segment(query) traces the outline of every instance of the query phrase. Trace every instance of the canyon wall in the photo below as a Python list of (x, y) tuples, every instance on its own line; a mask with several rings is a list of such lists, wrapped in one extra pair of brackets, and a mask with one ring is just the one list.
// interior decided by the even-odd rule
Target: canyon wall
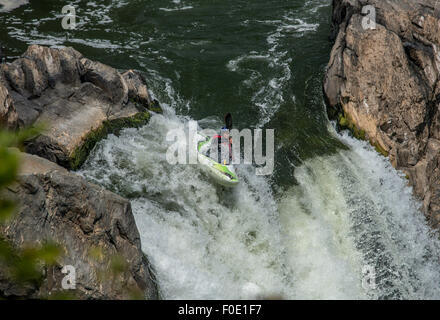
[(432, 0), (333, 0), (333, 33), (335, 40), (324, 81), (324, 91), (330, 117), (338, 119), (338, 125), (342, 128), (349, 128), (357, 137), (368, 140), (385, 156), (389, 157), (394, 167), (406, 173), (409, 182), (413, 187), (415, 196), (423, 201), (423, 209), (431, 224), (438, 228), (440, 224), (440, 115), (439, 110), (440, 102), (440, 1)]

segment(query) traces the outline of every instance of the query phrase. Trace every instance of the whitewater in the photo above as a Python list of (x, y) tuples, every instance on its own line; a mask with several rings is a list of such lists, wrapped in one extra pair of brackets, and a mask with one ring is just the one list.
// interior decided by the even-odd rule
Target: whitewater
[[(351, 149), (341, 151), (334, 155), (310, 159), (294, 170), (298, 184), (275, 198), (266, 177), (256, 176), (253, 166), (239, 165), (238, 170), (242, 183), (232, 191), (217, 186), (195, 165), (169, 165), (164, 157), (171, 143), (164, 140), (169, 129), (184, 128), (188, 120), (175, 114), (172, 108), (165, 106), (165, 114), (153, 116), (149, 124), (140, 129), (125, 129), (119, 137), (112, 135), (99, 143), (79, 173), (89, 179), (130, 199), (141, 236), (142, 247), (150, 259), (160, 288), (162, 299), (244, 299), (265, 298), (304, 299), (397, 299), (440, 298), (439, 273), (440, 242), (426, 224), (419, 209), (420, 205), (413, 197), (404, 177), (391, 166), (388, 160), (378, 154), (365, 142), (354, 140), (345, 132), (337, 137)], [(365, 270), (374, 270), (375, 280), (365, 286)]]

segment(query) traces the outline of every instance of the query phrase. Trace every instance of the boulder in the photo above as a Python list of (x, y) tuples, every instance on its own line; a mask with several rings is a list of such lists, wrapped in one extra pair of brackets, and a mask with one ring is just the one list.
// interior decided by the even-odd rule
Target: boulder
[(11, 97), (7, 88), (0, 83), (0, 127), (5, 127), (9, 129), (16, 129), (18, 122), (18, 115), (15, 108)]
[(55, 49), (31, 44), (22, 57), (10, 63), (2, 65), (0, 72), (3, 76), (5, 85), (9, 92), (18, 116), (18, 127), (24, 127), (36, 124), (43, 125), (47, 129), (39, 136), (28, 142), (26, 148), (27, 152), (39, 155), (70, 169), (75, 169), (81, 165), (96, 142), (110, 132), (116, 132), (123, 127), (140, 126), (147, 122), (150, 114), (149, 110), (160, 111), (156, 103), (151, 101), (145, 80), (140, 73), (131, 70), (122, 75), (114, 68), (88, 59), (72, 48)]
[(103, 90), (110, 99), (112, 103), (117, 104), (126, 104), (128, 101), (128, 87), (121, 74), (114, 69), (99, 62), (95, 62), (90, 60), (86, 58), (79, 59), (80, 67), (80, 72), (82, 77), (85, 82), (89, 82), (95, 85)]
[(128, 97), (134, 101), (138, 102), (147, 107), (151, 105), (152, 101), (148, 91), (147, 86), (145, 80), (140, 73), (134, 70), (129, 70), (122, 74), (122, 76), (126, 83), (128, 87)]
[[(382, 154), (389, 156), (393, 165), (407, 174), (416, 196), (422, 200), (425, 213), (434, 226), (440, 227), (439, 158), (438, 146), (440, 142), (440, 55), (440, 23), (439, 8), (436, 9), (436, 0), (333, 0), (333, 20), (335, 39), (323, 86), (330, 116), (341, 118), (340, 124), (351, 129), (372, 143)], [(376, 14), (376, 28), (364, 28), (367, 18), (361, 9), (368, 5), (374, 7)]]
[(62, 287), (62, 279), (67, 275), (61, 272), (64, 266), (74, 266), (76, 275), (76, 288), (67, 292), (76, 299), (126, 299), (137, 298), (158, 299), (158, 293), (155, 282), (150, 272), (147, 258), (141, 250), (140, 238), (131, 209), (130, 202), (96, 185), (89, 183), (81, 177), (43, 158), (33, 155), (21, 153), (22, 163), (18, 182), (9, 188), (4, 196), (19, 201), (19, 210), (11, 220), (0, 226), (0, 232), (17, 248), (32, 246), (49, 242), (57, 244), (61, 249), (61, 254), (57, 257), (54, 265), (43, 268), (43, 281), (37, 284), (24, 286), (17, 285), (12, 281), (6, 281), (5, 268), (0, 268), (0, 297), (11, 298), (49, 298), (66, 291)]

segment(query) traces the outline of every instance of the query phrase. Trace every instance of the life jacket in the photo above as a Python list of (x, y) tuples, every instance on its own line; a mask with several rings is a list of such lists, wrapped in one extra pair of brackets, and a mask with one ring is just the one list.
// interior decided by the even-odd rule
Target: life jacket
[(225, 144), (227, 143), (229, 148), (229, 156), (231, 160), (232, 158), (232, 145), (229, 140), (229, 138), (227, 142), (220, 142), (222, 141), (222, 136), (218, 134), (214, 136), (213, 135), (213, 139), (217, 139), (217, 142), (219, 146), (221, 143)]

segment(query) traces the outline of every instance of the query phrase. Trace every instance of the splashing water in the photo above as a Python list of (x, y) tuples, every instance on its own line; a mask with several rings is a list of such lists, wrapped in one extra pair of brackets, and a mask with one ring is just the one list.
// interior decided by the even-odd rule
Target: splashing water
[[(98, 145), (79, 174), (131, 199), (144, 250), (148, 254), (155, 269), (162, 295), (165, 299), (244, 299), (273, 296), (293, 299), (440, 298), (439, 243), (431, 234), (401, 174), (394, 170), (386, 159), (377, 154), (366, 143), (357, 141), (344, 134), (339, 138), (352, 148), (331, 156), (317, 157), (307, 161), (294, 172), (298, 184), (275, 200), (265, 178), (255, 176), (252, 166), (239, 166), (238, 171), (242, 182), (236, 190), (230, 191), (219, 188), (195, 165), (169, 165), (164, 158), (168, 144), (163, 141), (169, 129), (185, 128), (185, 120), (175, 115), (171, 109), (166, 109), (165, 115), (155, 115), (147, 126), (140, 129), (125, 129), (120, 137), (110, 136)], [(367, 265), (374, 269), (374, 288), (363, 285), (363, 270)]]
[(111, 136), (98, 145), (80, 173), (92, 180), (131, 199), (136, 221), (140, 230), (143, 247), (155, 268), (163, 297), (172, 299), (215, 298), (255, 298), (261, 295), (277, 295), (290, 296), (291, 271), (286, 263), (281, 238), (279, 219), (269, 186), (263, 178), (256, 176), (251, 166), (240, 166), (238, 170), (244, 182), (234, 191), (223, 190), (211, 182), (196, 165), (171, 165), (166, 162), (165, 156), (168, 145), (164, 140), (169, 129), (184, 128), (184, 122), (169, 109), (165, 116), (154, 115), (149, 124), (141, 129), (126, 129), (120, 137)]
[[(411, 190), (406, 184), (406, 180), (391, 165), (388, 160), (379, 155), (367, 143), (351, 139), (346, 132), (339, 137), (352, 149), (333, 156), (315, 158), (307, 162), (296, 170), (295, 175), (299, 184), (284, 194), (280, 202), (280, 212), (283, 228), (291, 240), (290, 247), (291, 267), (301, 274), (297, 287), (301, 297), (312, 298), (339, 298), (410, 299), (438, 299), (439, 295), (440, 271), (438, 267), (440, 260), (440, 245), (437, 234), (429, 229), (419, 209), (419, 203), (412, 198)], [(367, 266), (376, 273), (372, 285), (366, 285), (363, 272)]]

